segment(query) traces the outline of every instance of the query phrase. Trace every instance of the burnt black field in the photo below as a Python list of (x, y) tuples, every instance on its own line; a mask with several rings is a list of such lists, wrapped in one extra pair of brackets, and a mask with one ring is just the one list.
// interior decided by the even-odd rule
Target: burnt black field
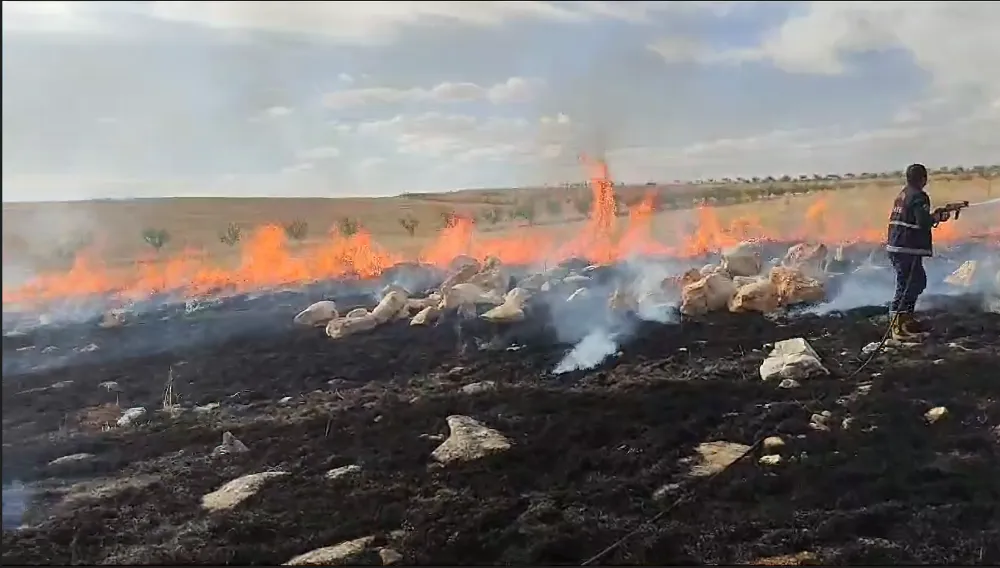
[[(561, 315), (541, 304), (529, 319), (503, 330), (506, 348), (460, 350), (459, 328), (449, 325), (416, 329), (401, 321), (334, 342), (319, 329), (293, 327), (292, 315), (318, 298), (335, 298), (343, 308), (374, 305), (378, 289), (391, 282), (432, 289), (440, 275), (412, 265), (373, 282), (328, 283), (293, 292), (231, 297), (201, 306), (152, 303), (121, 328), (99, 329), (95, 318), (28, 328), (3, 339), (3, 481), (25, 489), (25, 507), (4, 507), (3, 564), (276, 564), (309, 550), (372, 534), (416, 564), (579, 564), (630, 531), (639, 531), (602, 561), (611, 564), (746, 563), (807, 551), (818, 563), (914, 563), (997, 564), (1000, 557), (1000, 315), (984, 312), (977, 296), (928, 293), (924, 316), (935, 328), (923, 345), (887, 349), (862, 370), (862, 347), (884, 336), (883, 306), (772, 316), (722, 313), (668, 324), (634, 321), (618, 355), (593, 369), (551, 375), (571, 345), (555, 328)], [(497, 428), (514, 442), (511, 451), (465, 465), (434, 468), (429, 457), (451, 414), (466, 414)], [(765, 467), (754, 453), (708, 483), (687, 478), (684, 460), (700, 442), (719, 440), (751, 444), (770, 434), (785, 439), (784, 463)], [(804, 336), (831, 372), (787, 389), (759, 379), (758, 369), (770, 342)], [(211, 514), (200, 509), (200, 497), (233, 478), (272, 469), (290, 472), (232, 511)], [(139, 426), (99, 431), (78, 422), (81, 410), (117, 402), (122, 407), (145, 406), (151, 418)], [(974, 244), (941, 252), (932, 271), (932, 284), (980, 249)], [(219, 459), (210, 454), (227, 430), (251, 448), (248, 453)], [(168, 371), (185, 412), (173, 416), (159, 412)], [(850, 251), (842, 272), (884, 261), (860, 248)], [(324, 478), (326, 470), (348, 464), (361, 465), (361, 475), (335, 484)], [(810, 428), (810, 416), (827, 410), (832, 416), (829, 431)], [(77, 453), (94, 454), (90, 460), (53, 467), (50, 460)], [(890, 272), (875, 270), (853, 276), (883, 287)], [(948, 417), (929, 425), (923, 414), (936, 405), (948, 408)], [(82, 483), (117, 484), (115, 491), (68, 491)], [(461, 386), (491, 380), (498, 388), (467, 395)], [(654, 523), (643, 524), (683, 495), (689, 497)], [(217, 402), (211, 413), (189, 410)], [(60, 353), (74, 353), (56, 363), (45, 362)], [(114, 380), (120, 393), (97, 385)], [(614, 282), (615, 270), (600, 276)]]

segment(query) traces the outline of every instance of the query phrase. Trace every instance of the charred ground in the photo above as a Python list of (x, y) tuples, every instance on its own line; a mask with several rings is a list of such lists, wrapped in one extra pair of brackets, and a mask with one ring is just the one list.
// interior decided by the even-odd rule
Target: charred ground
[[(474, 352), (459, 358), (451, 326), (422, 329), (396, 324), (334, 342), (315, 330), (236, 338), (210, 347), (175, 349), (125, 360), (81, 362), (69, 367), (6, 378), (3, 383), (3, 478), (33, 485), (43, 504), (26, 514), (26, 528), (3, 532), (3, 563), (280, 563), (312, 549), (372, 534), (402, 553), (408, 562), (445, 564), (580, 563), (687, 494), (689, 499), (605, 557), (604, 563), (733, 563), (807, 551), (824, 563), (1000, 563), (1000, 503), (998, 427), (1000, 423), (1000, 316), (980, 313), (957, 301), (929, 315), (936, 331), (925, 345), (886, 352), (855, 376), (863, 345), (881, 338), (885, 324), (880, 308), (822, 317), (769, 318), (726, 314), (672, 326), (643, 323), (618, 358), (590, 371), (549, 375), (566, 351), (545, 327), (525, 322), (509, 336), (523, 349)], [(446, 416), (469, 415), (510, 436), (515, 446), (508, 452), (463, 466), (432, 467), (429, 455), (447, 433)], [(184, 406), (221, 403), (217, 411), (154, 414), (146, 425), (103, 432), (81, 432), (75, 419), (82, 409), (115, 402), (116, 395), (97, 384), (115, 380), (120, 405), (158, 408), (169, 368)], [(785, 438), (784, 464), (766, 468), (752, 455), (710, 481), (690, 480), (684, 460), (701, 441), (722, 440), (750, 444), (768, 434)], [(769, 342), (805, 336), (832, 373), (786, 390), (760, 380), (757, 372)], [(235, 477), (272, 469), (289, 471), (232, 512), (210, 514), (200, 509), (200, 497)], [(209, 453), (228, 429), (251, 449), (244, 455), (214, 458)], [(334, 481), (324, 478), (327, 469), (350, 464), (363, 467), (358, 477)], [(84, 451), (97, 457), (61, 468), (45, 465), (56, 458)], [(809, 427), (812, 413), (832, 412), (830, 432)], [(922, 415), (933, 406), (947, 406), (950, 415), (931, 426)], [(495, 381), (497, 389), (467, 395), (459, 388), (478, 381)]]

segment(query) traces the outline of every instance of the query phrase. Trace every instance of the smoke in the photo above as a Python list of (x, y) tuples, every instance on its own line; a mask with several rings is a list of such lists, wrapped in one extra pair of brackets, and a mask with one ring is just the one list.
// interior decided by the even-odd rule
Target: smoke
[(3, 530), (15, 529), (21, 525), (24, 514), (26, 512), (32, 493), (29, 487), (16, 480), (2, 486), (2, 526)]
[(605, 329), (598, 328), (588, 333), (580, 342), (576, 344), (564, 358), (558, 363), (553, 372), (555, 374), (561, 374), (570, 371), (592, 369), (617, 352), (619, 345), (614, 335)]

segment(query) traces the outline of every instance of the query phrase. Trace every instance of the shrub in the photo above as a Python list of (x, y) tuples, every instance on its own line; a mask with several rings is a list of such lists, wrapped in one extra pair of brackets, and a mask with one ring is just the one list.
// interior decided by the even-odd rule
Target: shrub
[(304, 221), (300, 220), (296, 220), (284, 225), (284, 230), (287, 236), (292, 240), (301, 241), (305, 239), (308, 233), (308, 224)]
[(221, 242), (229, 246), (234, 246), (239, 243), (242, 237), (242, 229), (238, 223), (230, 223), (225, 231), (219, 236), (220, 242)]
[(415, 218), (409, 215), (405, 217), (399, 219), (399, 223), (409, 235), (409, 236), (414, 237), (415, 231), (419, 224), (419, 221)]
[(157, 251), (158, 251), (170, 241), (170, 234), (164, 229), (145, 229), (142, 234), (144, 241)]

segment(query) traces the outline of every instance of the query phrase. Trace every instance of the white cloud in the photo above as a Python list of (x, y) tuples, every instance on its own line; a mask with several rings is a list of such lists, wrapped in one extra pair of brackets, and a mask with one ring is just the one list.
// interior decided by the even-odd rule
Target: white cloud
[(308, 161), (319, 161), (333, 159), (338, 157), (341, 155), (341, 151), (337, 148), (332, 146), (323, 146), (321, 147), (312, 148), (299, 153), (299, 157), (303, 160)]
[(328, 107), (336, 110), (380, 104), (392, 104), (417, 102), (440, 103), (454, 103), (487, 100), (495, 104), (515, 103), (529, 101), (541, 87), (541, 81), (534, 79), (511, 77), (504, 82), (488, 87), (469, 82), (444, 82), (430, 88), (415, 87), (403, 89), (379, 87), (334, 91), (324, 96), (324, 104)]
[(286, 116), (292, 113), (293, 109), (283, 106), (274, 106), (270, 107), (264, 111), (267, 116), (274, 118), (278, 118)]
[(310, 35), (345, 44), (363, 44), (383, 43), (395, 40), (403, 27), (435, 25), (444, 26), (457, 24), (480, 27), (494, 27), (514, 22), (531, 20), (567, 24), (577, 24), (608, 18), (643, 24), (654, 12), (703, 10), (718, 14), (727, 14), (736, 2), (640, 2), (618, 1), (613, 2), (471, 1), (463, 2), (433, 1), (386, 2), (345, 0), (336, 2), (288, 1), (168, 1), (151, 3), (151, 13), (155, 18), (222, 29), (239, 29)]

